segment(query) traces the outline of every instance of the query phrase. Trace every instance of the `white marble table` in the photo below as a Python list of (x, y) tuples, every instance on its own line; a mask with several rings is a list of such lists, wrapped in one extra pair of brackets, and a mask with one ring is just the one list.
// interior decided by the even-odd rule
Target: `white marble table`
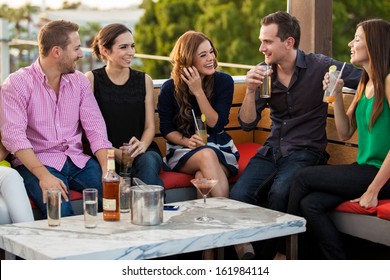
[(120, 222), (104, 222), (100, 213), (97, 229), (84, 229), (83, 216), (77, 216), (62, 218), (60, 227), (48, 227), (46, 219), (33, 222), (4, 225), (0, 226), (0, 247), (7, 252), (6, 256), (11, 253), (26, 259), (139, 259), (148, 259), (202, 250), (212, 248), (218, 248), (231, 245), (283, 236), (289, 236), (287, 250), (291, 258), (296, 258), (297, 240), (297, 234), (305, 231), (306, 220), (302, 218), (224, 198), (211, 198), (207, 200), (208, 206), (208, 214), (216, 219), (208, 224), (195, 221), (196, 217), (201, 216), (203, 200), (197, 200), (174, 203), (181, 206), (178, 211), (164, 211), (164, 222), (157, 226), (139, 226), (131, 224), (130, 214), (122, 214)]

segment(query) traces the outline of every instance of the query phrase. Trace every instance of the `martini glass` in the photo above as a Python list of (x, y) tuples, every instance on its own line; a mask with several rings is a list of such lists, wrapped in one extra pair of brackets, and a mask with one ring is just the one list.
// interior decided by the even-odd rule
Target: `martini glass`
[(198, 178), (190, 180), (192, 181), (190, 182), (196, 187), (199, 192), (203, 197), (204, 202), (203, 205), (203, 216), (196, 218), (197, 221), (206, 222), (208, 222), (214, 220), (214, 218), (210, 217), (207, 216), (206, 211), (206, 199), (208, 195), (212, 189), (218, 182), (218, 180), (214, 179)]

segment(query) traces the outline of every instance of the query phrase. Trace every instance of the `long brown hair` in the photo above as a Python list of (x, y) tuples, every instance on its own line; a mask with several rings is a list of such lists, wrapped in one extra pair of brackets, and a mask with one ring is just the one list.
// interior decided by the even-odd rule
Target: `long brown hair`
[[(183, 72), (183, 68), (192, 66), (199, 45), (206, 40), (209, 41), (214, 51), (215, 56), (214, 67), (217, 68), (217, 56), (218, 54), (211, 40), (204, 34), (200, 32), (188, 31), (181, 36), (179, 38), (170, 54), (171, 63), (173, 64), (173, 69), (170, 76), (173, 78), (175, 87), (175, 98), (179, 106), (179, 112), (177, 117), (178, 125), (178, 131), (186, 135), (190, 135), (193, 127), (194, 120), (191, 111), (192, 107), (190, 101), (191, 94), (187, 85), (182, 79), (181, 75)], [(209, 101), (213, 98), (214, 79), (214, 75), (210, 76), (205, 76), (202, 81), (202, 87)]]
[[(364, 32), (370, 64), (371, 77), (374, 88), (374, 101), (370, 119), (369, 127), (372, 128), (381, 113), (383, 109), (385, 96), (385, 80), (390, 71), (390, 22), (380, 19), (372, 19), (361, 22), (357, 26), (357, 28), (361, 26)], [(362, 77), (356, 92), (358, 96), (357, 101), (354, 105), (354, 116), (355, 116), (356, 107), (357, 103), (361, 98), (369, 78), (368, 73), (363, 69)], [(352, 120), (355, 126), (356, 124), (356, 117), (354, 117)]]

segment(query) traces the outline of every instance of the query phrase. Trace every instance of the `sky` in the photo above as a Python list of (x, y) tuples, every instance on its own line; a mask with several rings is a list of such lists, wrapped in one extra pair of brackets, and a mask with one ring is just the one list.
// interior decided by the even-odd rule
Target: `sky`
[[(143, 0), (73, 0), (68, 0), (68, 2), (81, 2), (86, 5), (93, 7), (96, 7), (100, 9), (119, 8), (127, 7), (131, 5), (135, 5), (139, 4)], [(29, 2), (33, 5), (39, 6), (45, 1), (43, 0), (0, 0), (0, 7), (2, 4), (6, 4), (11, 7), (15, 8), (23, 5)], [(64, 0), (45, 0), (46, 3), (46, 7), (50, 7), (54, 9), (61, 7)]]

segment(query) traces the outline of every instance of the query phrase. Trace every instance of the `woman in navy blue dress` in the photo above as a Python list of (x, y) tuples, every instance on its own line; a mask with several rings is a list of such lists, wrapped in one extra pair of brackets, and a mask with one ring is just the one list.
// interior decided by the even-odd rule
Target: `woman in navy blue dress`
[[(225, 73), (216, 71), (217, 63), (217, 51), (210, 39), (200, 32), (188, 31), (181, 36), (176, 43), (170, 55), (173, 64), (172, 77), (162, 85), (158, 100), (158, 110), (160, 117), (160, 131), (167, 140), (167, 152), (165, 160), (171, 170), (193, 175), (197, 178), (208, 178), (217, 179), (218, 183), (211, 191), (211, 196), (228, 197), (229, 191), (228, 177), (237, 174), (239, 155), (231, 137), (223, 130), (228, 122), (229, 112), (232, 104), (234, 85), (232, 77)], [(203, 114), (206, 120), (208, 137), (207, 144), (195, 133), (195, 126), (194, 115), (199, 117)]]

